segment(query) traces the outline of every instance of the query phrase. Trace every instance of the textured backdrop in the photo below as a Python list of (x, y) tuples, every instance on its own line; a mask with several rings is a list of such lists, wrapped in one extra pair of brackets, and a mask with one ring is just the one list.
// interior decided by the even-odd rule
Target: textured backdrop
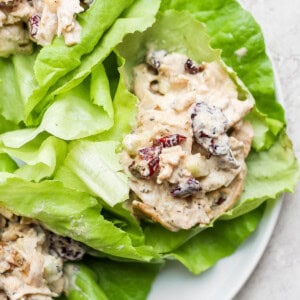
[[(298, 160), (300, 160), (300, 0), (241, 0), (241, 2), (254, 16), (261, 26), (265, 36), (266, 43), (278, 73), (283, 95), (288, 123), (288, 130), (289, 134), (292, 139)], [(253, 274), (234, 300), (280, 300), (284, 299), (293, 300), (300, 300), (300, 184), (298, 184), (296, 193), (285, 197), (281, 213), (270, 242), (261, 260)]]

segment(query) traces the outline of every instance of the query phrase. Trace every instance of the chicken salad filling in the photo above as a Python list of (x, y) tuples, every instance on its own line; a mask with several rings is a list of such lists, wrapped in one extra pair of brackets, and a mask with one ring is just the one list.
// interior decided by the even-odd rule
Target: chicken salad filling
[(43, 46), (50, 44), (55, 36), (63, 36), (65, 41), (66, 45), (71, 46), (80, 42), (81, 27), (76, 20), (76, 15), (82, 12), (90, 6), (93, 1), (69, 0), (58, 0), (54, 1), (44, 0), (0, 0), (0, 57), (6, 57), (13, 54), (24, 54), (31, 53), (33, 49), (33, 42)]
[(121, 162), (130, 179), (129, 184), (133, 194), (132, 207), (139, 214), (145, 215), (172, 231), (191, 228), (196, 225), (205, 226), (214, 218), (230, 208), (237, 200), (242, 191), (246, 175), (245, 159), (249, 153), (253, 134), (252, 124), (242, 119), (254, 106), (253, 99), (240, 100), (236, 85), (220, 63), (216, 62), (197, 64), (183, 54), (160, 51), (149, 51), (145, 62), (134, 68), (134, 92), (139, 99), (137, 125), (133, 132), (125, 137), (123, 143), (124, 149), (121, 155)]
[(65, 238), (49, 232), (37, 223), (29, 219), (19, 217), (0, 207), (0, 299), (10, 299), (14, 300), (21, 299), (51, 299), (59, 295), (63, 292), (65, 283), (63, 266), (65, 261), (72, 261), (81, 259), (85, 253), (84, 248), (78, 243), (68, 238)]

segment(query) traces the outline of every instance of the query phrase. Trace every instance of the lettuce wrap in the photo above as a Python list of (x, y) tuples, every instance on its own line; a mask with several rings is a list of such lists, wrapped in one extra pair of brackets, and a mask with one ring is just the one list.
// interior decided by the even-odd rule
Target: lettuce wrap
[[(77, 45), (70, 48), (64, 45), (62, 39), (58, 38), (49, 46), (37, 50), (30, 56), (14, 56), (0, 60), (0, 205), (17, 215), (38, 220), (48, 229), (60, 235), (69, 237), (86, 245), (88, 254), (82, 262), (66, 266), (67, 285), (65, 299), (145, 299), (155, 276), (166, 259), (175, 259), (182, 263), (193, 273), (198, 274), (215, 264), (221, 258), (235, 252), (239, 246), (256, 228), (263, 214), (264, 202), (277, 198), (284, 192), (292, 192), (299, 178), (298, 164), (293, 153), (292, 145), (285, 132), (286, 123), (282, 107), (276, 100), (272, 66), (266, 54), (261, 30), (252, 17), (235, 0), (171, 1), (102, 1), (96, 0), (89, 10), (78, 17), (83, 30), (82, 41)], [(255, 134), (251, 152), (247, 160), (248, 173), (245, 189), (236, 205), (207, 227), (171, 232), (156, 224), (138, 221), (123, 203), (130, 197), (128, 183), (119, 161), (122, 139), (134, 126), (138, 100), (131, 92), (132, 67), (143, 61), (149, 42), (168, 51), (175, 51), (186, 54), (197, 61), (224, 61), (228, 67), (228, 72), (244, 94), (252, 93), (257, 107), (247, 116), (254, 128)], [(247, 48), (247, 54), (242, 57), (233, 53), (242, 48)]]

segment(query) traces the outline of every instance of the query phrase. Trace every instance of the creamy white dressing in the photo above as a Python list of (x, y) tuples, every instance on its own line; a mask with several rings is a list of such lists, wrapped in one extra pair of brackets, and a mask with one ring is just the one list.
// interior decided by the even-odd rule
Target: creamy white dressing
[[(134, 68), (134, 92), (140, 100), (137, 117), (137, 125), (131, 134), (126, 136), (123, 143), (124, 149), (122, 153), (121, 160), (125, 170), (130, 177), (129, 184), (136, 196), (132, 202), (133, 208), (157, 221), (170, 230), (188, 229), (196, 225), (202, 226), (209, 223), (216, 215), (217, 211), (228, 209), (237, 199), (241, 191), (246, 174), (246, 166), (244, 160), (248, 153), (253, 135), (251, 124), (242, 122), (243, 117), (250, 111), (254, 104), (252, 97), (242, 101), (238, 97), (237, 87), (222, 66), (217, 62), (195, 64), (184, 55), (176, 53), (168, 54), (164, 51), (148, 52), (147, 62)], [(160, 148), (155, 155), (151, 149), (158, 144)], [(167, 142), (163, 145), (164, 138), (172, 139), (171, 144)], [(232, 136), (227, 135), (229, 129), (233, 130)], [(143, 176), (140, 176), (141, 165), (143, 165)], [(183, 137), (180, 142), (176, 141), (179, 135)], [(243, 131), (242, 138), (238, 132)]]

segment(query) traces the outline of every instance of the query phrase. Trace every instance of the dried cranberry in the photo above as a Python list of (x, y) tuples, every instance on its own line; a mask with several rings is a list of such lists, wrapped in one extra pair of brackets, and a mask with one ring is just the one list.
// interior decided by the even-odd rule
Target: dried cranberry
[(204, 70), (204, 66), (202, 65), (198, 65), (194, 64), (194, 63), (191, 59), (187, 59), (187, 61), (185, 63), (184, 67), (186, 72), (188, 72), (188, 73), (193, 75), (203, 71)]
[(157, 156), (155, 157), (149, 161), (148, 162), (149, 172), (150, 172), (149, 176), (152, 176), (159, 168), (159, 157)]
[(171, 147), (176, 146), (182, 143), (186, 140), (186, 137), (182, 135), (178, 134), (175, 134), (171, 135), (165, 136), (159, 139), (154, 140), (153, 144), (157, 146), (160, 145), (163, 147)]
[(147, 68), (148, 72), (154, 75), (158, 75), (159, 74), (158, 69), (154, 68), (152, 65), (148, 65)]
[(216, 202), (216, 205), (220, 205), (226, 201), (226, 198), (225, 198), (221, 196), (221, 198), (220, 196)]
[(197, 193), (198, 192), (201, 190), (200, 182), (194, 178), (190, 177), (192, 178), (188, 178), (185, 182), (182, 182), (178, 183), (176, 187), (171, 190), (171, 193), (173, 197), (185, 198)]
[(160, 145), (156, 145), (152, 147), (146, 147), (138, 150), (138, 153), (141, 159), (149, 161), (148, 160), (154, 159), (153, 158), (158, 156), (161, 152), (162, 147)]
[(200, 137), (198, 138), (209, 138), (209, 135), (208, 135), (202, 131), (200, 131), (198, 136)]
[(153, 142), (153, 146), (149, 147), (142, 148), (138, 150), (138, 158), (129, 166), (129, 170), (135, 178), (144, 179), (150, 179), (152, 175), (153, 175), (158, 171), (159, 167), (159, 156), (161, 152), (163, 147), (170, 147), (175, 146), (182, 143), (187, 138), (178, 134), (171, 135), (166, 136), (156, 140)]
[(35, 37), (38, 31), (39, 26), (41, 18), (40, 15), (34, 15), (30, 17), (29, 21), (30, 33), (32, 37)]
[(160, 146), (152, 146), (154, 147), (149, 147), (143, 148), (138, 151), (139, 156), (138, 160), (133, 162), (129, 167), (129, 169), (133, 176), (137, 178), (144, 179), (148, 179), (159, 170), (159, 155), (161, 152), (162, 147)]

